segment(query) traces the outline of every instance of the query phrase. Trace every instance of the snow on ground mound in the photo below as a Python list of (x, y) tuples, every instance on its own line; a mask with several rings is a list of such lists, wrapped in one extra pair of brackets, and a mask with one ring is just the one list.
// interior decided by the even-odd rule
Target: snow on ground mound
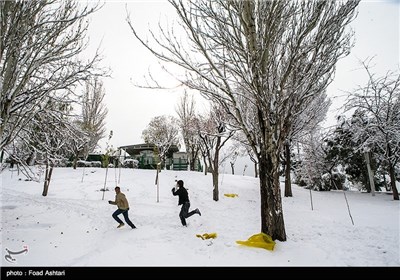
[[(2, 266), (399, 266), (399, 202), (393, 201), (390, 195), (378, 193), (375, 197), (365, 193), (346, 192), (355, 226), (351, 223), (343, 193), (339, 191), (323, 192), (312, 192), (314, 209), (311, 211), (309, 191), (294, 185), (292, 198), (282, 198), (287, 238), (286, 242), (277, 241), (273, 251), (241, 246), (235, 243), (261, 231), (258, 179), (247, 176), (220, 174), (219, 202), (212, 201), (212, 176), (197, 172), (164, 170), (159, 175), (159, 203), (157, 199), (156, 172), (152, 170), (124, 169), (109, 169), (105, 192), (102, 200), (106, 169), (98, 168), (55, 168), (47, 197), (41, 196), (43, 184), (27, 181), (15, 171), (5, 170), (2, 174), (1, 200), (2, 214), (1, 236), (2, 244)], [(109, 200), (114, 200), (116, 184), (120, 186), (130, 204), (129, 217), (138, 228), (133, 230), (128, 227), (117, 229), (117, 224), (111, 216), (117, 206), (107, 204)], [(172, 195), (171, 191), (176, 179), (183, 180), (188, 191), (192, 210), (198, 207), (203, 215), (194, 215), (187, 219), (188, 227), (182, 227), (179, 218), (178, 198)], [(202, 239), (195, 236), (206, 232), (217, 233), (216, 239)], [(17, 252), (28, 248), (26, 253), (12, 255), (13, 261), (5, 257), (6, 251)], [(234, 199), (223, 195), (233, 193), (238, 195)]]

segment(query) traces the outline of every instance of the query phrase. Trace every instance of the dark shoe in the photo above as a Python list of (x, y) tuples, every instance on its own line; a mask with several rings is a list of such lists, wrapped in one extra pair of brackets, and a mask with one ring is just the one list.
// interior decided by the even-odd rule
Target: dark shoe
[(124, 226), (124, 223), (122, 223), (118, 225), (117, 228), (120, 228)]
[(200, 215), (201, 217), (201, 213), (199, 209), (197, 207), (196, 209), (196, 213)]
[(133, 225), (132, 229), (136, 229), (138, 227), (134, 226)]

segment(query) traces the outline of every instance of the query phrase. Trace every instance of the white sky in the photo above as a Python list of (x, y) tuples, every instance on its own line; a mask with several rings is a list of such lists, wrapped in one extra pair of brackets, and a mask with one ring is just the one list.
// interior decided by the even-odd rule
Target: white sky
[[(164, 91), (146, 90), (135, 87), (131, 81), (141, 81), (149, 69), (157, 69), (157, 60), (136, 41), (126, 21), (126, 4), (132, 19), (140, 34), (144, 35), (148, 29), (148, 24), (153, 25), (158, 23), (160, 17), (172, 20), (174, 13), (167, 1), (106, 1), (105, 6), (93, 16), (89, 32), (90, 40), (89, 53), (94, 51), (101, 44), (100, 48), (104, 57), (102, 65), (112, 68), (112, 78), (104, 80), (106, 95), (105, 101), (109, 112), (107, 118), (107, 136), (111, 129), (114, 134), (111, 143), (114, 148), (124, 145), (142, 143), (141, 134), (153, 117), (161, 115), (171, 115), (176, 116), (175, 107), (183, 93), (182, 89)], [(368, 1), (364, 0), (360, 3), (358, 16), (352, 24), (352, 28), (355, 32), (355, 46), (349, 56), (338, 62), (335, 80), (328, 88), (328, 95), (332, 98), (333, 104), (327, 119), (326, 126), (334, 125), (336, 115), (342, 107), (344, 102), (343, 91), (348, 91), (365, 82), (365, 73), (360, 69), (359, 62), (375, 55), (376, 72), (381, 75), (387, 71), (399, 69), (399, 21), (400, 1)], [(154, 75), (165, 80), (165, 73), (159, 73)], [(101, 143), (104, 150), (105, 139)], [(202, 111), (201, 104), (198, 109)]]
[[(0, 202), (1, 208), (1, 267), (31, 266), (35, 267), (138, 266), (353, 266), (400, 266), (399, 202), (385, 192), (374, 195), (348, 190), (346, 194), (354, 224), (352, 224), (347, 208), (345, 197), (342, 191), (312, 192), (313, 210), (311, 210), (309, 190), (293, 186), (293, 197), (282, 199), (287, 242), (276, 242), (274, 251), (237, 245), (236, 240), (246, 240), (251, 236), (260, 232), (260, 195), (258, 178), (236, 175), (220, 174), (220, 201), (212, 201), (212, 178), (210, 172), (206, 177), (203, 173), (184, 171), (161, 171), (159, 179), (159, 203), (157, 197), (154, 170), (122, 169), (109, 169), (106, 187), (110, 189), (102, 200), (106, 169), (100, 168), (54, 168), (47, 198), (42, 196), (43, 174), (41, 183), (29, 181), (6, 168), (1, 174)], [(192, 210), (198, 207), (203, 215), (194, 215), (187, 219), (188, 227), (180, 225), (178, 199), (171, 192), (175, 178), (183, 180), (188, 191)], [(106, 202), (115, 198), (114, 186), (118, 184), (130, 203), (129, 217), (138, 229), (131, 230), (129, 225), (117, 230), (117, 223), (111, 216), (117, 207)], [(195, 235), (216, 232), (218, 237), (213, 240), (202, 240)], [(14, 253), (27, 248), (28, 253), (11, 255), (15, 260), (6, 259), (6, 248)], [(233, 198), (223, 196), (231, 193), (239, 195)]]

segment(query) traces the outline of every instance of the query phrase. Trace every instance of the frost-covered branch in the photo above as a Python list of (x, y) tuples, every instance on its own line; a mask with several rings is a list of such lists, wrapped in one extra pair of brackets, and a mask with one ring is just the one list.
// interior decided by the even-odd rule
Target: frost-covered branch
[[(27, 126), (46, 105), (49, 95), (57, 96), (56, 92), (69, 96), (70, 101), (76, 100), (74, 91), (77, 84), (91, 76), (102, 75), (106, 73), (97, 67), (100, 57), (96, 52), (92, 59), (86, 61), (79, 56), (86, 47), (86, 36), (88, 25), (87, 17), (100, 8), (97, 4), (91, 7), (82, 5), (73, 0), (59, 1), (1, 1), (0, 44), (0, 90), (1, 94), (0, 107), (1, 111), (0, 122), (0, 151), (13, 141), (25, 126)], [(60, 100), (64, 101), (66, 99), (59, 96)]]
[(399, 200), (398, 192), (395, 182), (395, 171), (396, 167), (400, 161), (400, 72), (389, 72), (382, 76), (378, 76), (374, 73), (369, 65), (370, 61), (364, 61), (362, 64), (368, 75), (369, 80), (365, 86), (359, 86), (355, 91), (351, 92), (351, 96), (346, 106), (347, 110), (355, 109), (353, 126), (355, 131), (354, 136), (361, 144), (359, 148), (362, 152), (368, 152), (373, 149), (384, 159), (386, 168), (390, 176), (394, 199)]

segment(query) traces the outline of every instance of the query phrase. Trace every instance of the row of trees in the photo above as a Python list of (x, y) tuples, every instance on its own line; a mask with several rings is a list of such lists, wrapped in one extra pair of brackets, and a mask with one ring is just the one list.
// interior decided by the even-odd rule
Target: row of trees
[[(337, 181), (340, 169), (354, 185), (360, 185), (368, 191), (372, 191), (374, 186), (378, 190), (383, 186), (392, 191), (394, 200), (400, 200), (396, 186), (396, 180), (400, 181), (400, 72), (389, 72), (382, 76), (378, 76), (372, 72), (369, 62), (362, 63), (369, 80), (365, 86), (360, 86), (349, 94), (349, 100), (344, 109), (352, 112), (351, 118), (341, 116), (336, 127), (328, 131), (317, 130), (307, 136), (300, 144), (304, 146), (303, 156), (296, 156), (297, 166), (295, 170), (299, 181), (303, 180), (310, 187), (318, 189), (343, 188), (342, 184), (344, 180), (343, 175), (341, 180)], [(367, 170), (368, 160), (374, 173), (372, 181)], [(323, 177), (324, 173), (329, 177), (328, 182), (324, 182)]]
[[(160, 38), (150, 31), (150, 40), (139, 36), (132, 21), (127, 19), (135, 37), (158, 58), (184, 70), (177, 78), (181, 84), (201, 94), (210, 101), (211, 107), (207, 114), (196, 114), (194, 101), (185, 94), (177, 110), (179, 120), (164, 116), (156, 117), (143, 133), (144, 141), (157, 144), (162, 160), (181, 130), (184, 143), (192, 161), (201, 155), (213, 176), (213, 200), (218, 200), (218, 172), (220, 163), (229, 157), (221, 152), (224, 145), (230, 138), (246, 151), (255, 165), (260, 181), (261, 211), (261, 231), (281, 241), (286, 240), (281, 198), (279, 177), (283, 163), (286, 176), (285, 195), (291, 196), (290, 170), (294, 168), (297, 176), (310, 184), (318, 184), (319, 173), (326, 168), (316, 158), (332, 159), (340, 163), (333, 151), (345, 146), (335, 142), (339, 137), (316, 137), (318, 125), (325, 115), (330, 103), (324, 91), (333, 78), (336, 62), (349, 53), (352, 44), (351, 33), (346, 27), (353, 18), (359, 1), (218, 1), (188, 1), (170, 0), (177, 13), (180, 25), (165, 31), (160, 23)], [(86, 18), (100, 7), (88, 8), (71, 1), (2, 1), (1, 5), (0, 80), (1, 102), (1, 150), (26, 167), (26, 172), (30, 177), (28, 163), (35, 160), (46, 165), (46, 176), (43, 195), (46, 195), (54, 162), (68, 154), (76, 158), (81, 153), (89, 152), (104, 135), (104, 121), (107, 111), (103, 104), (104, 91), (99, 78), (107, 73), (97, 66), (100, 57), (96, 54), (89, 62), (78, 58), (85, 48)], [(354, 151), (374, 153), (376, 163), (392, 177), (399, 162), (399, 105), (398, 76), (390, 75), (377, 79), (370, 73), (370, 84), (356, 91), (348, 106), (357, 109), (351, 122), (352, 134), (346, 133), (344, 138), (354, 141)], [(294, 147), (301, 147), (302, 154), (315, 155), (314, 160), (310, 157), (292, 158)], [(83, 97), (76, 94), (76, 86), (82, 82), (85, 86)], [(83, 104), (81, 114), (75, 113), (77, 103)]]
[[(43, 195), (46, 196), (54, 164), (67, 156), (76, 160), (79, 155), (92, 151), (105, 132), (104, 122), (107, 111), (103, 104), (104, 90), (100, 77), (107, 75), (107, 70), (99, 67), (100, 58), (98, 52), (89, 60), (82, 57), (87, 44), (86, 37), (89, 16), (98, 10), (100, 6), (84, 6), (73, 0), (59, 1), (54, 0), (42, 1), (34, 0), (30, 1), (0, 1), (0, 88), (1, 96), (0, 137), (1, 163), (5, 156), (22, 167), (22, 171), (31, 179), (37, 180), (36, 174), (30, 168), (31, 163), (38, 163), (46, 166), (46, 174)], [(84, 85), (83, 94), (77, 93), (80, 85)]]
[(213, 181), (213, 199), (218, 202), (219, 198), (218, 184), (219, 170), (222, 163), (232, 155), (233, 151), (232, 149), (224, 153), (220, 153), (222, 148), (235, 134), (235, 130), (225, 127), (229, 123), (228, 117), (220, 107), (212, 106), (208, 112), (200, 114), (196, 112), (195, 103), (193, 96), (190, 97), (185, 91), (176, 109), (178, 119), (171, 116), (158, 116), (153, 118), (142, 133), (142, 137), (146, 143), (151, 143), (156, 145), (161, 162), (165, 162), (168, 150), (173, 145), (179, 145), (181, 138), (188, 154), (189, 164), (189, 170), (195, 170), (195, 163), (198, 158), (202, 157), (205, 167), (205, 174), (211, 170)]
[[(374, 185), (378, 191), (384, 185), (388, 191), (393, 190), (393, 199), (398, 200), (398, 194), (395, 185), (396, 178), (400, 176), (399, 163), (400, 113), (397, 109), (399, 105), (399, 75), (395, 73), (389, 73), (383, 77), (375, 77), (366, 63), (362, 63), (369, 78), (366, 86), (358, 88), (349, 93), (350, 98), (345, 110), (354, 112), (350, 120), (343, 116), (339, 117), (337, 126), (326, 130), (321, 129), (320, 125), (323, 121), (330, 105), (330, 101), (325, 94), (320, 95), (302, 113), (293, 126), (290, 139), (286, 142), (280, 159), (281, 165), (280, 174), (285, 176), (285, 196), (292, 196), (291, 187), (291, 173), (294, 172), (296, 183), (318, 190), (343, 189), (346, 178), (360, 189), (371, 191), (365, 155), (371, 157), (371, 165), (375, 175)], [(207, 113), (196, 113), (194, 100), (185, 93), (177, 107), (178, 119), (163, 116), (154, 118), (149, 124), (148, 129), (143, 132), (143, 137), (146, 142), (156, 143), (160, 151), (165, 151), (173, 144), (179, 143), (179, 130), (189, 156), (190, 168), (194, 170), (194, 160), (201, 155), (206, 166), (205, 171), (210, 170), (213, 175), (213, 199), (218, 202), (218, 168), (229, 158), (233, 174), (236, 157), (247, 155), (252, 159), (251, 151), (246, 151), (245, 141), (241, 141), (241, 133), (232, 129), (228, 115), (221, 114), (222, 110), (214, 107)], [(234, 144), (225, 149), (224, 144), (229, 140)], [(253, 158), (256, 167), (258, 162)], [(386, 175), (390, 178), (389, 184)]]
[(270, 235), (273, 239), (286, 240), (279, 179), (280, 154), (292, 133), (294, 124), (301, 114), (317, 97), (321, 95), (332, 80), (336, 62), (349, 53), (351, 45), (351, 33), (345, 28), (353, 18), (359, 1), (217, 1), (191, 1), (169, 0), (177, 12), (180, 29), (175, 25), (166, 31), (161, 23), (159, 32), (149, 31), (151, 38), (144, 38), (136, 32), (135, 25), (129, 18), (128, 22), (135, 37), (152, 53), (161, 60), (169, 63), (166, 68), (170, 65), (177, 65), (185, 72), (177, 77), (178, 81), (189, 88), (197, 91), (212, 102), (219, 110), (229, 117), (229, 126), (243, 134), (242, 139), (251, 150), (258, 162), (260, 185), (261, 209), (261, 231)]

